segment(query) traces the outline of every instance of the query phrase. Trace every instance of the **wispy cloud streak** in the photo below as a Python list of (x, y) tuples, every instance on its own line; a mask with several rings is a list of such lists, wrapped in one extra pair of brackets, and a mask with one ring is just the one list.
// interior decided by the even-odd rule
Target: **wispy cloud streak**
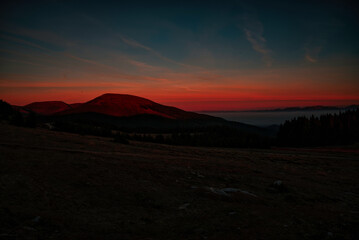
[(191, 65), (176, 61), (165, 56), (156, 50), (139, 42), (136, 40), (124, 35), (123, 33), (120, 33), (110, 27), (99, 20), (92, 17), (88, 15), (82, 14), (81, 16), (88, 21), (88, 22), (105, 30), (117, 38), (119, 38), (122, 42), (131, 47), (135, 48), (142, 49), (152, 54), (162, 60), (166, 62), (174, 64), (185, 68), (194, 69), (203, 69), (202, 67), (196, 66)]
[(179, 62), (166, 57), (162, 55), (162, 54), (155, 50), (140, 43), (135, 40), (120, 36), (121, 40), (126, 44), (133, 47), (143, 49), (151, 53), (161, 59), (167, 62), (171, 63), (184, 67), (194, 69), (202, 69), (201, 67), (195, 66), (190, 65)]
[(263, 24), (254, 16), (256, 15), (245, 15), (244, 18), (244, 25), (243, 29), (246, 37), (249, 42), (251, 43), (252, 47), (254, 50), (262, 55), (262, 59), (265, 63), (267, 66), (271, 66), (273, 61), (272, 57), (271, 56), (271, 50), (267, 48), (266, 44), (266, 40), (263, 35), (264, 31), (263, 28)]
[(18, 43), (22, 44), (35, 48), (45, 51), (50, 51), (50, 50), (39, 45), (22, 39), (10, 36), (5, 35), (1, 35), (0, 37), (9, 41)]
[(306, 60), (312, 63), (316, 63), (318, 60), (318, 56), (322, 48), (323, 47), (316, 47), (312, 48), (305, 48), (305, 56)]

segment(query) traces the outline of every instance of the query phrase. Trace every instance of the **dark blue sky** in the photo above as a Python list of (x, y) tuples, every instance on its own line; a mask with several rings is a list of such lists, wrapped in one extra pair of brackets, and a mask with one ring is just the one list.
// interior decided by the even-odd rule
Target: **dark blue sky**
[(16, 104), (25, 104), (29, 101), (59, 99), (71, 102), (87, 100), (101, 93), (108, 92), (128, 93), (148, 97), (160, 102), (190, 109), (235, 109), (268, 107), (272, 105), (339, 104), (357, 102), (359, 93), (358, 73), (359, 35), (358, 6), (352, 1), (186, 1), (171, 3), (164, 1), (99, 2), (91, 1), (48, 1), (44, 2), (24, 1), (11, 1), (2, 3), (0, 33), (0, 93), (7, 100)]

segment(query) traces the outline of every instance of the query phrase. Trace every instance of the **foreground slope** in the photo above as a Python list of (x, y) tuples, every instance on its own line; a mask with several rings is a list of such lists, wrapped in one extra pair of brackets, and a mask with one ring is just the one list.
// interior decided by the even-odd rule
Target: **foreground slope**
[(16, 127), (0, 123), (0, 235), (6, 239), (330, 239), (358, 239), (359, 181), (357, 173), (359, 152), (356, 148), (248, 150), (182, 147), (133, 142), (129, 145), (115, 144), (111, 139)]

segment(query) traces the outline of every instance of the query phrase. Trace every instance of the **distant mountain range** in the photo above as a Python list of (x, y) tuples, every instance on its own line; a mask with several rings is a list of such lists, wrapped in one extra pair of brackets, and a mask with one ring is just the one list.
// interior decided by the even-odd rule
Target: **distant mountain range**
[(61, 101), (53, 101), (35, 102), (22, 107), (22, 110), (33, 112), (42, 115), (50, 116), (55, 115), (57, 116), (84, 113), (95, 113), (118, 117), (129, 117), (143, 114), (160, 116), (165, 118), (181, 120), (190, 119), (207, 118), (212, 116), (185, 111), (177, 108), (159, 104), (147, 99), (131, 95), (121, 94), (113, 94), (107, 93), (87, 102), (83, 103), (68, 104)]
[(306, 111), (318, 111), (329, 110), (327, 111), (336, 110), (344, 110), (342, 111), (350, 110), (354, 110), (359, 108), (359, 105), (351, 105), (342, 107), (334, 106), (325, 106), (317, 105), (317, 106), (297, 107), (277, 108), (273, 109), (255, 110), (248, 110), (228, 111), (201, 111), (204, 112), (208, 113), (213, 112), (287, 112)]
[(255, 126), (238, 122), (228, 121), (222, 118), (212, 116), (193, 112), (185, 111), (175, 107), (162, 105), (144, 98), (132, 95), (107, 93), (93, 99), (87, 102), (83, 103), (68, 104), (61, 101), (52, 101), (36, 102), (23, 106), (13, 106), (14, 109), (22, 113), (34, 113), (44, 121), (51, 122), (55, 121), (68, 122), (86, 125), (97, 126), (113, 126), (116, 128), (124, 128), (138, 129), (143, 128), (160, 129), (197, 128), (215, 126), (223, 126), (232, 127), (247, 132), (268, 135), (269, 130), (260, 128)]
[(259, 112), (285, 112), (304, 111), (311, 111), (330, 110), (346, 110), (355, 109), (359, 108), (359, 105), (351, 105), (343, 107), (331, 106), (324, 106), (318, 105), (316, 106), (298, 107), (279, 108), (266, 110), (254, 110), (252, 111)]
[[(60, 101), (52, 101), (34, 102), (24, 106), (12, 106), (17, 110), (25, 113), (30, 112), (46, 116), (57, 116), (84, 113), (95, 113), (118, 117), (129, 117), (139, 115), (153, 115), (160, 116), (165, 118), (181, 120), (190, 119), (195, 119), (214, 118), (211, 116), (198, 113), (185, 111), (174, 107), (162, 105), (144, 98), (132, 95), (107, 93), (93, 99), (87, 102), (70, 104)], [(260, 110), (247, 110), (241, 112), (283, 112), (306, 111), (331, 110), (346, 110), (359, 108), (359, 105), (352, 105), (344, 107), (330, 106), (320, 106), (294, 107)], [(235, 111), (225, 111), (228, 112), (237, 112)]]

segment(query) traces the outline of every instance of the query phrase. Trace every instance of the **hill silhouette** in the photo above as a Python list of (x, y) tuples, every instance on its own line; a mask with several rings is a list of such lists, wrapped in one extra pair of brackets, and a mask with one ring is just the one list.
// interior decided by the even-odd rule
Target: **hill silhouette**
[(58, 101), (34, 102), (23, 107), (13, 106), (15, 112), (10, 118), (15, 125), (32, 127), (41, 126), (55, 130), (69, 132), (91, 135), (114, 137), (116, 141), (124, 137), (120, 134), (124, 134), (125, 138), (131, 140), (157, 142), (177, 145), (239, 147), (264, 147), (269, 146), (270, 138), (274, 137), (272, 131), (258, 127), (238, 122), (228, 121), (221, 118), (208, 115), (185, 111), (175, 107), (162, 105), (147, 99), (135, 96), (124, 94), (111, 94), (107, 93), (93, 99), (84, 103), (68, 104), (64, 102)]
[(38, 114), (45, 115), (51, 115), (70, 109), (72, 109), (72, 107), (66, 103), (61, 101), (46, 101), (42, 102), (35, 102), (27, 105), (23, 107), (26, 110), (34, 112)]
[(272, 145), (301, 147), (306, 146), (318, 146), (338, 144), (351, 144), (358, 141), (358, 109), (345, 111), (338, 114), (329, 114), (310, 118), (300, 117), (284, 123), (279, 128), (262, 128), (238, 122), (228, 121), (224, 119), (208, 115), (189, 112), (173, 107), (162, 105), (147, 99), (135, 96), (122, 94), (105, 94), (84, 103), (69, 104), (59, 101), (34, 102), (23, 107), (12, 106), (1, 100), (0, 109), (0, 118), (14, 125), (30, 127), (43, 127), (55, 130), (91, 135), (114, 137), (116, 141), (128, 142), (126, 140), (145, 141), (180, 145), (226, 147), (268, 147)]
[(173, 107), (163, 105), (141, 97), (124, 94), (120, 94), (106, 93), (85, 103), (69, 104), (59, 101), (55, 101), (37, 102), (26, 105), (23, 109), (29, 110), (42, 115), (68, 115), (73, 114), (94, 113), (117, 117), (127, 117), (139, 115), (153, 115), (160, 116), (165, 118), (183, 120), (188, 119), (209, 118), (213, 118), (210, 116), (186, 111)]
[(55, 101), (35, 102), (22, 107), (15, 107), (16, 111), (29, 112), (37, 114), (45, 120), (43, 121), (51, 121), (59, 123), (66, 126), (76, 124), (76, 127), (80, 127), (81, 125), (120, 129), (142, 131), (153, 131), (173, 129), (193, 128), (213, 126), (227, 126), (232, 127), (256, 134), (261, 134), (264, 132), (262, 128), (238, 122), (228, 121), (218, 117), (186, 111), (175, 107), (163, 105), (142, 97), (125, 94), (106, 93), (87, 102), (83, 103), (68, 104), (61, 101)]

